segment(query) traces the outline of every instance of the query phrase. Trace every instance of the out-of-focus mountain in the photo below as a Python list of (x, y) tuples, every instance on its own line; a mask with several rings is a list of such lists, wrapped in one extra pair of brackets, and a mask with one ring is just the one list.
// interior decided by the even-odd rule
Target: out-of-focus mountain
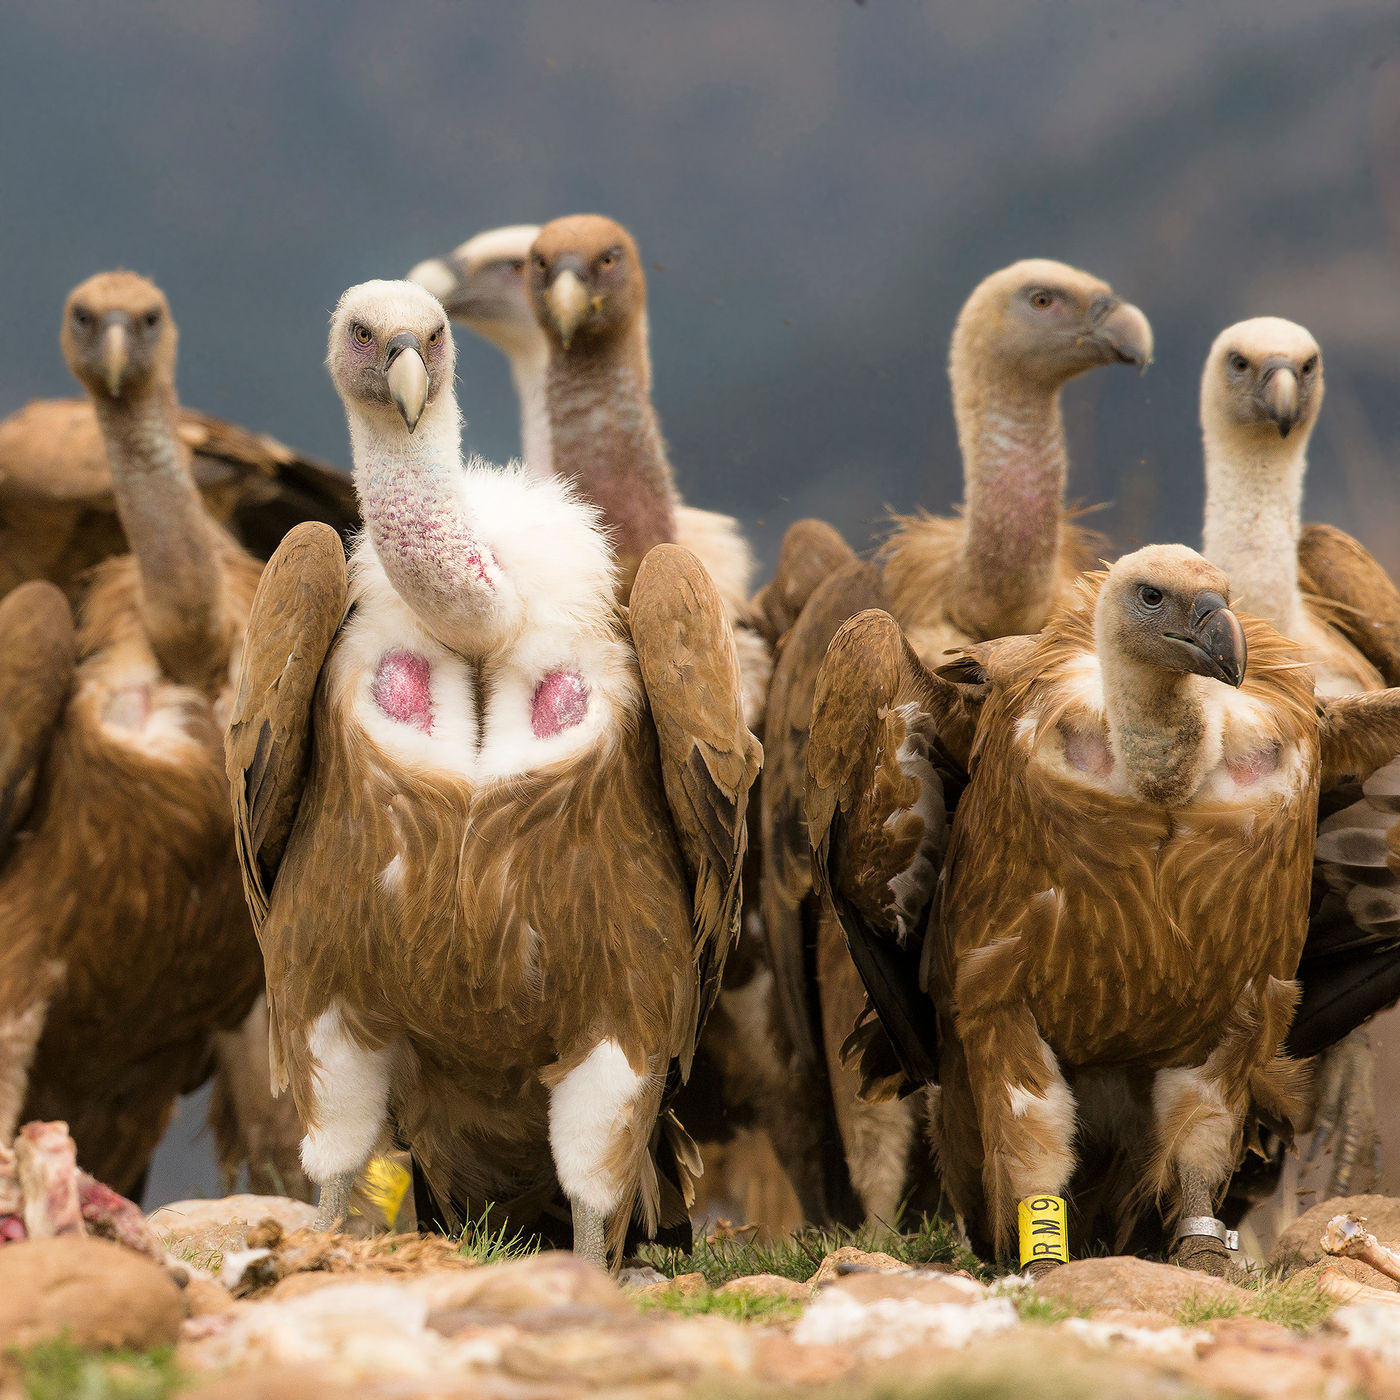
[[(67, 288), (96, 269), (122, 264), (156, 277), (182, 325), (183, 398), (344, 463), (344, 425), (321, 363), (328, 310), (348, 283), (402, 271), (481, 228), (592, 208), (619, 217), (636, 232), (650, 266), (653, 351), (662, 417), (688, 497), (744, 516), (770, 559), (787, 520), (817, 512), (866, 542), (888, 508), (947, 507), (960, 489), (943, 366), (950, 325), (965, 294), (984, 273), (1021, 255), (1057, 256), (1103, 274), (1153, 318), (1159, 361), (1145, 378), (1104, 371), (1070, 391), (1074, 496), (1111, 505), (1096, 520), (1117, 542), (1198, 537), (1201, 487), (1195, 399), (1200, 363), (1216, 331), (1241, 316), (1273, 312), (1305, 321), (1327, 353), (1328, 399), (1314, 446), (1309, 509), (1356, 532), (1395, 569), (1400, 562), (1400, 28), (1396, 0), (1055, 0), (706, 0), (404, 0), (275, 5), (244, 0), (50, 0), (7, 7), (0, 39), (0, 267), (7, 303), (0, 343), (0, 413), (36, 396), (72, 392), (57, 349), (58, 312)], [(461, 335), (461, 393), (471, 445), (499, 460), (516, 450), (515, 406), (497, 354)]]

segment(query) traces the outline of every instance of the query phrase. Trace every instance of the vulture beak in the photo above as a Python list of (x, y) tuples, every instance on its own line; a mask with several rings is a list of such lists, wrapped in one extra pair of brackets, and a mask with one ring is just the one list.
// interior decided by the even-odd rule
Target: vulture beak
[(401, 332), (388, 342), (384, 372), (391, 395), (410, 433), (414, 431), (421, 417), (427, 399), (429, 379), (418, 338), (413, 332)]
[(583, 280), (572, 267), (564, 267), (556, 276), (544, 294), (545, 303), (558, 330), (563, 346), (567, 350), (580, 324), (593, 308)]
[(1186, 633), (1168, 632), (1164, 636), (1177, 643), (1185, 652), (1183, 669), (1217, 680), (1236, 688), (1242, 684), (1247, 666), (1247, 648), (1242, 626), (1219, 593), (1208, 591), (1198, 595), (1192, 604), (1189, 629)]
[(104, 377), (110, 397), (117, 398), (129, 364), (130, 352), (130, 336), (127, 321), (123, 318), (109, 320), (104, 328), (101, 339), (101, 359)]
[(1105, 351), (1109, 359), (1136, 366), (1144, 373), (1153, 358), (1153, 334), (1147, 318), (1137, 307), (1111, 296), (1097, 298), (1091, 307), (1092, 330), (1089, 339)]
[(1300, 417), (1298, 376), (1291, 363), (1280, 358), (1264, 361), (1263, 378), (1257, 396), (1266, 416), (1276, 424), (1281, 437), (1286, 438)]

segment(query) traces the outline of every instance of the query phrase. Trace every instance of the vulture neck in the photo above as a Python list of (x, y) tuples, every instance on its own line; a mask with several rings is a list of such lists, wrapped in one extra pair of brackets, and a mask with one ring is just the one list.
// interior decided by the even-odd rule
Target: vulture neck
[(141, 621), (157, 659), (169, 677), (182, 684), (205, 685), (228, 665), (230, 639), (224, 624), (222, 575), (214, 529), (190, 473), (188, 450), (178, 434), (178, 402), (172, 384), (160, 384), (137, 391), (129, 398), (113, 399), (99, 393), (92, 396), (107, 450), (117, 510), (141, 577)]
[(531, 477), (542, 478), (553, 474), (553, 460), (547, 400), (548, 349), (542, 338), (539, 345), (511, 352), (509, 356), (510, 372), (520, 406), (520, 432), (522, 459)]
[(493, 553), (478, 536), (466, 495), (459, 448), (461, 425), (455, 399), (442, 394), (424, 412), (415, 433), (406, 433), (396, 415), (387, 425), (362, 410), (348, 415), (355, 480), (367, 533), (390, 584), (427, 631), (447, 647), (472, 660), (480, 660), (499, 640), (506, 584)]
[(1053, 603), (1059, 568), (1067, 462), (1058, 386), (1050, 390), (985, 373), (965, 374), (956, 363), (953, 369), (955, 414), (965, 473), (965, 526), (956, 591), (948, 607), (953, 622), (973, 639), (982, 640), (1039, 631)]
[(1199, 789), (1209, 767), (1208, 728), (1200, 687), (1212, 683), (1190, 674), (1169, 671), (1134, 660), (1116, 649), (1099, 647), (1110, 747), (1116, 764), (1120, 765), (1135, 798), (1155, 806), (1174, 807), (1184, 804)]
[(1229, 576), (1232, 600), (1245, 611), (1265, 619), (1286, 636), (1297, 637), (1305, 622), (1304, 602), (1298, 579), (1298, 548), (1306, 458), (1306, 435), (1293, 445), (1277, 438), (1270, 444), (1261, 432), (1257, 441), (1229, 444), (1208, 435), (1205, 447), (1206, 497), (1202, 553)]
[(616, 340), (568, 355), (553, 350), (547, 372), (546, 397), (553, 472), (574, 482), (582, 494), (600, 510), (618, 563), (620, 596), (627, 597), (640, 561), (655, 544), (675, 541), (677, 496), (660, 428), (650, 397), (650, 368), (644, 321)]

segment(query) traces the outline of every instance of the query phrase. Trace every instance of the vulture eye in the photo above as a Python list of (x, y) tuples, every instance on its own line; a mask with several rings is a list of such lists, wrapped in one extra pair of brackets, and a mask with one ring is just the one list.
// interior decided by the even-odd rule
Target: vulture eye
[(357, 343), (363, 346), (367, 346), (372, 342), (373, 338), (372, 334), (368, 328), (361, 323), (355, 323), (352, 327), (352, 336)]
[(618, 260), (619, 254), (617, 249), (611, 249), (603, 254), (599, 259), (597, 266), (601, 269), (607, 269), (613, 267)]
[(72, 311), (72, 319), (75, 326), (79, 329), (87, 329), (93, 323), (93, 316), (88, 310), (80, 306), (75, 306)]
[(523, 271), (525, 263), (524, 258), (518, 258), (509, 260), (509, 266), (511, 271), (518, 274)]
[(440, 342), (442, 335), (442, 327), (438, 326), (428, 337), (428, 344), (430, 348), (435, 348)]
[(1164, 599), (1164, 593), (1159, 589), (1150, 585), (1141, 585), (1138, 591), (1140, 599), (1144, 606), (1150, 610), (1155, 610), (1161, 607)]
[(145, 313), (142, 319), (143, 324), (146, 328), (151, 329), (158, 325), (161, 319), (161, 312), (158, 308), (154, 308)]
[(547, 271), (547, 261), (544, 255), (536, 253), (533, 257), (532, 261), (534, 266), (537, 271), (543, 272)]
[(1031, 305), (1038, 309), (1047, 309), (1054, 304), (1055, 296), (1048, 288), (1036, 288), (1029, 291), (1028, 298)]
[(1237, 352), (1233, 352), (1229, 357), (1229, 364), (1231, 369), (1237, 373), (1243, 373), (1249, 369), (1249, 362), (1247, 358)]
[(1317, 368), (1318, 362), (1318, 357), (1315, 353), (1305, 361), (1302, 366), (1302, 373), (1305, 377), (1310, 376), (1314, 373)]

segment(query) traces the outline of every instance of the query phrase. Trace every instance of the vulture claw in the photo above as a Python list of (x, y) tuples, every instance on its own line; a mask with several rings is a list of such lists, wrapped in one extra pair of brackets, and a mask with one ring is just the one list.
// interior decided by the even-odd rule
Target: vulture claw
[(1321, 1152), (1333, 1152), (1333, 1166), (1326, 1193), (1331, 1198), (1373, 1190), (1381, 1170), (1381, 1148), (1376, 1126), (1373, 1056), (1367, 1035), (1359, 1029), (1319, 1057), (1315, 1127), (1307, 1158), (1312, 1163)]

